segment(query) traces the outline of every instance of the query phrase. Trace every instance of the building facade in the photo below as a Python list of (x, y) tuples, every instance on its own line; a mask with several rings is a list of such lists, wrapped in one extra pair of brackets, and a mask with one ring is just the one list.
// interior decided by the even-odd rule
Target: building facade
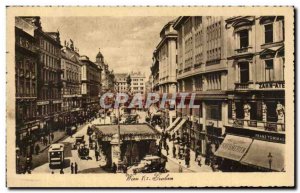
[(57, 129), (60, 129), (62, 124), (62, 120), (60, 116), (61, 110), (62, 99), (61, 90), (62, 86), (61, 77), (61, 65), (60, 61), (61, 57), (61, 51), (60, 36), (59, 32), (44, 32), (40, 21), (40, 17), (23, 17), (23, 19), (35, 26), (34, 36), (38, 50), (37, 79), (37, 117), (40, 121), (41, 133), (47, 134)]
[(178, 40), (177, 44), (178, 50), (178, 64), (177, 68), (178, 91), (181, 92), (196, 93), (195, 104), (200, 106), (200, 108), (192, 109), (188, 107), (177, 110), (177, 116), (183, 118), (181, 134), (185, 140), (189, 140), (192, 149), (199, 147), (203, 155), (212, 154), (222, 141), (225, 130), (224, 126), (227, 121), (227, 113), (228, 109), (226, 92), (227, 90), (227, 73), (226, 42), (225, 19), (222, 17), (206, 17), (198, 16), (196, 17), (179, 17), (174, 24), (174, 29), (178, 30)]
[(153, 60), (153, 62), (150, 69), (151, 71), (152, 87), (152, 91), (158, 93), (159, 93), (159, 64), (158, 53), (156, 49), (153, 53), (152, 62)]
[(69, 43), (65, 41), (65, 43), (61, 51), (62, 58), (61, 59), (61, 64), (62, 72), (61, 79), (63, 84), (62, 93), (63, 100), (62, 107), (62, 111), (64, 114), (63, 118), (65, 123), (63, 124), (68, 125), (74, 124), (80, 120), (78, 120), (82, 111), (82, 106), (81, 83), (81, 69), (82, 65), (80, 59), (79, 61), (80, 56), (77, 49), (75, 48), (72, 39)]
[(132, 72), (130, 73), (131, 81), (131, 93), (134, 94), (139, 93), (143, 96), (145, 93), (145, 87), (146, 77), (144, 73), (138, 72)]
[(156, 49), (157, 54), (156, 58), (159, 66), (159, 72), (158, 76), (159, 80), (159, 89), (160, 93), (172, 93), (176, 92), (176, 86), (177, 82), (176, 77), (176, 68), (177, 62), (176, 64), (177, 56), (177, 49), (176, 51), (177, 45), (176, 43), (177, 39), (177, 31), (173, 29), (173, 27), (174, 21), (171, 21), (164, 26), (160, 33), (161, 40), (157, 46)]
[[(285, 89), (284, 68), (285, 64), (284, 47), (284, 17), (278, 16), (263, 16), (261, 17), (250, 16), (246, 17), (231, 17), (226, 20), (226, 24), (229, 44), (228, 45), (228, 83), (228, 121), (226, 125), (226, 134), (237, 135), (241, 137), (254, 139), (247, 153), (242, 160), (243, 163), (250, 165), (261, 170), (273, 170), (280, 171), (284, 170), (285, 118)], [(255, 161), (255, 157), (264, 160), (266, 156), (271, 160), (263, 162)]]
[[(238, 141), (248, 141), (249, 153), (243, 153), (244, 157), (242, 161), (232, 158), (221, 161), (231, 160), (225, 164), (235, 165), (234, 169), (247, 171), (251, 165), (256, 169), (267, 169), (272, 161), (261, 163), (255, 163), (254, 157), (264, 156), (269, 158), (276, 157), (276, 170), (274, 165), (274, 170), (280, 171), (282, 164), (283, 146), (285, 142), (285, 115), (284, 90), (285, 86), (284, 77), (284, 18), (279, 16), (256, 17), (252, 16), (238, 17), (198, 17), (179, 17), (173, 26), (178, 32), (178, 50), (177, 79), (179, 92), (196, 93), (196, 98), (194, 103), (200, 107), (195, 109), (187, 108), (177, 109), (178, 126), (174, 127), (173, 132), (182, 137), (183, 141), (187, 141), (193, 149), (200, 148), (200, 153), (210, 159), (215, 156), (222, 157), (230, 154), (230, 149), (225, 150), (228, 144), (235, 140), (235, 146), (240, 147)], [(253, 150), (254, 146), (262, 151)]]
[(33, 132), (39, 129), (39, 121), (37, 118), (37, 71), (38, 55), (36, 47), (36, 42), (34, 36), (35, 28), (33, 24), (27, 21), (20, 17), (16, 17), (15, 20), (15, 69), (16, 103), (16, 141), (17, 147), (25, 146), (26, 137), (28, 137), (32, 131)]
[(80, 60), (82, 64), (81, 71), (81, 81), (82, 105), (84, 111), (83, 116), (86, 118), (90, 118), (96, 116), (100, 108), (99, 96), (100, 90), (100, 78), (101, 70), (99, 66), (95, 63), (91, 61), (88, 57), (84, 55), (80, 57)]
[(109, 65), (105, 62), (103, 54), (99, 50), (98, 54), (97, 54), (95, 63), (101, 68), (100, 81), (100, 95), (103, 93), (114, 90), (114, 79), (115, 79), (113, 70), (109, 70)]
[(115, 81), (116, 85), (114, 86), (117, 88), (115, 88), (117, 92), (121, 92), (125, 93), (128, 92), (128, 88), (127, 81), (128, 74), (126, 73), (115, 73)]

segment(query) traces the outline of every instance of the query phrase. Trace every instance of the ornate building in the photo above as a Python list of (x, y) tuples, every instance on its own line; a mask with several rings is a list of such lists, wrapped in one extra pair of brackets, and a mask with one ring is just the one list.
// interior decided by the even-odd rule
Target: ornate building
[(22, 18), (35, 27), (34, 36), (36, 45), (38, 49), (38, 53), (37, 78), (37, 118), (40, 119), (40, 127), (43, 133), (48, 133), (52, 130), (58, 129), (61, 125), (62, 120), (60, 116), (62, 100), (61, 91), (62, 86), (61, 77), (61, 66), (60, 62), (61, 54), (60, 36), (59, 32), (43, 32), (41, 24), (40, 17), (24, 17)]
[(95, 63), (91, 61), (90, 61), (88, 57), (84, 55), (80, 57), (80, 60), (82, 64), (81, 73), (81, 80), (82, 106), (84, 110), (84, 117), (89, 118), (96, 115), (98, 112), (100, 104), (99, 99), (100, 88), (100, 84), (101, 68)]
[(29, 136), (31, 132), (34, 132), (39, 129), (39, 121), (37, 118), (37, 71), (38, 55), (36, 47), (36, 42), (34, 36), (35, 27), (32, 23), (27, 21), (21, 17), (16, 17), (15, 20), (15, 69), (16, 103), (16, 141), (18, 147), (22, 146), (24, 147), (26, 139), (26, 136)]
[[(228, 35), (228, 71), (228, 111), (228, 122), (225, 126), (227, 136), (240, 136), (237, 141), (249, 139), (253, 140), (243, 157), (239, 162), (252, 168), (263, 170), (283, 171), (285, 167), (284, 163), (285, 135), (285, 89), (284, 68), (285, 64), (284, 45), (284, 17), (280, 16), (264, 16), (260, 17), (252, 16), (239, 16), (226, 19), (226, 28)], [(220, 148), (220, 151), (216, 154), (224, 157), (224, 148)]]
[(81, 83), (81, 70), (82, 64), (79, 58), (80, 56), (77, 48), (75, 48), (72, 40), (69, 42), (65, 42), (63, 47), (61, 51), (62, 58), (61, 59), (62, 76), (61, 77), (63, 83), (62, 94), (63, 95), (62, 112), (64, 112), (64, 124), (70, 125), (70, 124), (78, 122), (79, 116), (82, 111), (82, 106)]

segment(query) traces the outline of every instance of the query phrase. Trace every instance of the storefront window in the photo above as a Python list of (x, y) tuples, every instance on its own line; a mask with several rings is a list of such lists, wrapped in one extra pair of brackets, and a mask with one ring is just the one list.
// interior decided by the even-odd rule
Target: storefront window
[(277, 122), (277, 118), (276, 107), (276, 102), (274, 101), (268, 101), (266, 102), (267, 108), (267, 121), (270, 122)]
[(243, 119), (244, 117), (243, 103), (240, 101), (235, 101), (236, 113), (236, 118), (239, 119)]

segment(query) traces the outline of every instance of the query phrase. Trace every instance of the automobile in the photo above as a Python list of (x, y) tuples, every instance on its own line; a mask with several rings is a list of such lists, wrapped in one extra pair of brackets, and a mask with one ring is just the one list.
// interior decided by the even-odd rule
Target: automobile
[(167, 160), (158, 156), (148, 155), (146, 155), (137, 166), (133, 166), (131, 169), (133, 173), (147, 173), (162, 172), (160, 173), (166, 172), (165, 166)]
[(84, 143), (84, 135), (79, 135), (81, 136), (76, 136), (75, 139), (75, 141), (73, 145), (73, 149), (77, 149), (77, 148), (79, 145)]
[(130, 114), (125, 120), (125, 124), (127, 124), (138, 123), (138, 119), (139, 115), (137, 114)]
[(78, 149), (78, 154), (81, 159), (87, 159), (85, 160), (89, 159), (89, 151), (90, 151), (87, 144), (80, 144), (80, 145)]

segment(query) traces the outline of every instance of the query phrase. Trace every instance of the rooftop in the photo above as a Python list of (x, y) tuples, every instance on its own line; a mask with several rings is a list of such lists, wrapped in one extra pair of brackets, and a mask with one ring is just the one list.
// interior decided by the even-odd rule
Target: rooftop
[[(154, 128), (147, 124), (143, 124), (125, 125), (121, 124), (120, 127), (120, 131), (121, 135), (126, 135), (131, 134), (135, 135), (152, 134), (158, 134), (158, 131), (154, 129)], [(97, 125), (93, 125), (96, 129), (97, 130), (104, 135), (110, 135), (117, 134), (118, 130), (118, 125), (101, 125), (95, 124)]]

